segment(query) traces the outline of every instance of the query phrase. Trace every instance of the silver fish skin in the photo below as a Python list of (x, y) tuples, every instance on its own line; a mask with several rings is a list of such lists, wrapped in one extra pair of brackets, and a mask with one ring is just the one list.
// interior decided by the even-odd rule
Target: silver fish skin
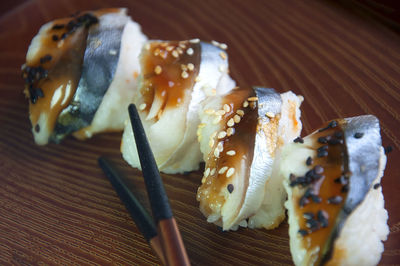
[[(235, 82), (231, 80), (226, 72), (229, 69), (228, 56), (224, 59), (219, 54), (224, 51), (220, 48), (212, 44), (204, 42), (200, 42), (201, 52), (201, 59), (199, 72), (197, 77), (197, 81), (194, 85), (189, 106), (187, 111), (186, 120), (186, 130), (182, 142), (177, 148), (168, 160), (158, 167), (164, 172), (167, 173), (175, 173), (177, 169), (181, 167), (180, 161), (182, 160), (182, 155), (187, 153), (188, 151), (195, 152), (197, 155), (192, 155), (193, 165), (188, 168), (198, 169), (198, 165), (201, 160), (202, 155), (198, 147), (196, 132), (197, 126), (200, 122), (198, 115), (199, 111), (200, 102), (204, 100), (207, 96), (205, 92), (206, 88), (218, 88), (218, 94), (224, 94), (230, 91), (235, 86)], [(221, 83), (221, 79), (224, 79), (228, 86), (217, 86)]]
[(105, 94), (113, 79), (118, 63), (122, 34), (124, 27), (130, 18), (123, 12), (106, 14), (99, 17), (99, 24), (90, 27), (88, 34), (86, 48), (83, 61), (81, 78), (75, 93), (70, 103), (60, 114), (58, 118), (53, 132), (50, 138), (51, 141), (58, 143), (67, 135), (82, 128), (90, 125), (99, 106)]
[[(335, 239), (339, 236), (345, 222), (348, 217), (365, 198), (372, 186), (374, 181), (379, 174), (380, 166), (381, 149), (382, 143), (380, 132), (379, 120), (374, 115), (364, 115), (343, 119), (347, 122), (343, 126), (344, 135), (347, 153), (347, 169), (351, 175), (349, 181), (349, 191), (345, 203), (338, 216), (337, 221), (330, 240), (326, 247), (327, 252), (322, 259), (323, 262), (329, 260), (331, 254)], [(362, 138), (356, 138), (355, 133), (362, 133)]]
[[(254, 145), (253, 160), (250, 162), (251, 166), (250, 168), (249, 183), (246, 193), (246, 197), (239, 213), (233, 224), (237, 223), (249, 217), (260, 205), (263, 198), (261, 197), (254, 197), (254, 195), (259, 195), (264, 193), (264, 186), (272, 172), (272, 166), (275, 158), (271, 156), (271, 151), (268, 150), (267, 137), (261, 127), (257, 127), (257, 131), (255, 135), (255, 143), (249, 145)], [(258, 123), (265, 124), (271, 120), (266, 114), (271, 113), (276, 116), (281, 113), (282, 101), (280, 94), (271, 88), (254, 87), (258, 100), (258, 117), (261, 121)]]

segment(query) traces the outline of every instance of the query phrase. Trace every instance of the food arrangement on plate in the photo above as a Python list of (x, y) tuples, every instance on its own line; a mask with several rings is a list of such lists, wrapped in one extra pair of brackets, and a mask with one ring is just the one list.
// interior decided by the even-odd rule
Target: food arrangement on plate
[(131, 102), (136, 105), (160, 171), (171, 174), (197, 170), (201, 162), (205, 162), (204, 174), (197, 192), (200, 209), (208, 221), (228, 230), (236, 230), (240, 227), (274, 229), (284, 220), (288, 210), (290, 248), (295, 265), (344, 264), (376, 265), (379, 261), (389, 230), (380, 181), (386, 164), (386, 158), (381, 139), (378, 119), (371, 115), (334, 119), (308, 136), (300, 138), (302, 126), (300, 108), (303, 98), (290, 91), (281, 93), (269, 88), (239, 88), (229, 74), (227, 46), (215, 41), (208, 43), (196, 39), (180, 41), (147, 40), (139, 25), (126, 15), (126, 9), (103, 9), (80, 13), (45, 24), (34, 38), (27, 52), (26, 61), (22, 68), (34, 139), (38, 146), (60, 141), (69, 134), (79, 139), (86, 139), (97, 133), (124, 130), (121, 145), (122, 157), (133, 167), (140, 168), (134, 137), (128, 121), (127, 107)]

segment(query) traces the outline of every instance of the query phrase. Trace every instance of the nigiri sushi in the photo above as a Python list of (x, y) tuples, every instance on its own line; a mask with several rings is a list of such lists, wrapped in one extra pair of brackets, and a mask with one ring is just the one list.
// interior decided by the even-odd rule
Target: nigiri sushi
[[(207, 221), (221, 226), (223, 230), (235, 230), (240, 226), (247, 227), (247, 219), (255, 215), (259, 209), (264, 199), (266, 188), (271, 183), (271, 191), (280, 190), (277, 194), (279, 204), (272, 204), (272, 208), (279, 208), (279, 210), (270, 215), (265, 223), (279, 224), (284, 217), (284, 202), (285, 192), (281, 183), (270, 180), (273, 166), (277, 155), (282, 146), (300, 133), (301, 129), (300, 112), (299, 108), (303, 98), (291, 92), (280, 94), (272, 89), (260, 88), (236, 89), (229, 93), (224, 95), (207, 98), (204, 102), (200, 112), (201, 122), (198, 129), (198, 137), (206, 164), (203, 178), (197, 193), (197, 199), (200, 203), (200, 210), (207, 217)], [(251, 227), (261, 227), (262, 225), (253, 223)]]
[(131, 20), (123, 7), (78, 13), (70, 17), (58, 19), (43, 25), (30, 44), (26, 57), (26, 62), (22, 67), (26, 96), (30, 99), (29, 109), (33, 135), (36, 143), (40, 145), (46, 144), (50, 141), (59, 143), (66, 135), (73, 133), (79, 139), (87, 138), (98, 132), (122, 130), (127, 116), (126, 108), (132, 100), (136, 89), (136, 80), (139, 70), (138, 55), (143, 44), (147, 39), (140, 29), (139, 25)]
[(375, 265), (379, 262), (383, 248), (382, 241), (386, 239), (389, 232), (387, 224), (388, 214), (384, 207), (384, 201), (380, 182), (386, 163), (386, 157), (382, 146), (378, 119), (371, 115), (333, 120), (304, 139), (298, 138), (296, 143), (289, 144), (284, 148), (280, 172), (284, 179), (284, 185), (289, 197), (285, 204), (288, 210), (289, 222), (290, 248), (295, 265)]
[[(235, 83), (228, 75), (228, 60), (226, 52), (219, 46), (199, 41), (198, 39), (183, 41), (150, 41), (145, 44), (140, 58), (141, 70), (139, 89), (134, 101), (138, 109), (148, 139), (158, 166), (159, 170), (165, 173), (181, 173), (198, 169), (202, 158), (196, 135), (196, 130), (199, 123), (198, 111), (200, 102), (208, 95), (216, 95), (225, 93), (235, 87)], [(140, 163), (134, 140), (131, 125), (127, 123), (124, 132), (121, 145), (121, 151), (125, 160), (133, 167), (140, 168)]]

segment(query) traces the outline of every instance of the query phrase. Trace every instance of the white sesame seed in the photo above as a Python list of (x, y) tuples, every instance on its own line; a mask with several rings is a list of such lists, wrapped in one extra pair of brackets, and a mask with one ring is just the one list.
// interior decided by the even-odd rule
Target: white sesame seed
[(218, 148), (215, 148), (214, 152), (214, 156), (218, 158), (219, 158), (220, 150), (219, 152)]
[(189, 77), (189, 75), (186, 71), (182, 71), (181, 76), (181, 77), (185, 79)]
[(110, 49), (112, 50), (109, 50), (109, 54), (112, 55), (116, 55), (117, 53), (118, 52), (114, 49)]
[(215, 114), (215, 110), (213, 109), (206, 109), (204, 112), (209, 115), (213, 114), (214, 112)]
[(257, 108), (256, 107), (256, 102), (250, 102), (250, 107), (253, 109)]
[(174, 46), (167, 46), (166, 49), (168, 52), (172, 51), (174, 48)]
[(211, 172), (210, 173), (211, 176), (213, 176), (216, 172), (217, 169), (216, 168), (212, 168)]
[(214, 40), (212, 40), (211, 43), (215, 46), (219, 46), (219, 42), (218, 42)]
[(225, 166), (221, 168), (220, 169), (218, 172), (219, 174), (223, 174), (227, 171), (228, 167), (226, 166)]
[(188, 48), (186, 51), (187, 54), (189, 55), (193, 55), (194, 52), (192, 48)]
[(144, 110), (146, 107), (147, 106), (146, 103), (143, 103), (139, 105), (139, 110)]
[(234, 129), (230, 127), (227, 129), (227, 136), (229, 136), (233, 135), (234, 131)]
[(194, 64), (190, 63), (187, 65), (187, 68), (191, 71), (195, 70), (194, 69)]
[(221, 152), (223, 151), (223, 142), (222, 141), (218, 143), (217, 147), (220, 153)]
[(259, 99), (256, 97), (250, 97), (246, 100), (251, 101), (256, 101)]
[(183, 51), (181, 47), (177, 47), (176, 49), (179, 54), (183, 54)]
[(219, 46), (221, 49), (225, 50), (229, 47), (224, 43), (221, 43)]
[(202, 184), (204, 184), (206, 180), (206, 178), (204, 176), (201, 181)]
[(146, 50), (150, 50), (150, 43), (146, 43), (145, 48)]
[(245, 102), (244, 100), (243, 107), (246, 108), (249, 104), (247, 100)]
[(227, 151), (226, 154), (230, 156), (233, 156), (237, 153), (233, 150), (229, 150), (231, 151)]
[(180, 57), (179, 56), (179, 53), (175, 50), (172, 51), (172, 56), (176, 58)]
[(218, 139), (222, 139), (222, 138), (226, 137), (227, 133), (224, 131), (222, 131), (218, 133)]
[(221, 116), (225, 114), (226, 113), (225, 110), (218, 110), (217, 112), (216, 110), (216, 115), (221, 115)]
[(270, 118), (276, 117), (275, 116), (275, 114), (271, 112), (266, 112), (266, 116)]
[(157, 65), (154, 70), (155, 74), (159, 75), (160, 73), (161, 75), (162, 69), (160, 65), (159, 65)]
[(230, 110), (230, 106), (228, 104), (224, 104), (223, 108), (225, 112), (229, 112)]
[(200, 41), (200, 39), (197, 38), (189, 40), (190, 43), (199, 43)]
[(154, 56), (158, 56), (160, 52), (160, 49), (158, 48), (154, 50), (153, 54)]
[(213, 119), (213, 124), (217, 124), (221, 121), (222, 117), (220, 116), (216, 116), (214, 120)]
[(230, 118), (227, 123), (228, 127), (232, 127), (234, 125), (234, 121), (233, 118)]
[(208, 177), (210, 173), (210, 170), (212, 169), (208, 168), (207, 168), (204, 173), (204, 177)]
[(226, 53), (222, 52), (219, 53), (219, 54), (222, 59), (225, 60), (227, 59), (227, 57)]
[(233, 117), (235, 123), (239, 123), (241, 119), (242, 118), (238, 115), (235, 115), (234, 118)]
[(231, 177), (234, 173), (235, 172), (235, 168), (231, 167), (231, 169), (230, 167), (226, 174), (227, 179), (228, 178)]
[(179, 42), (179, 47), (181, 47), (183, 49), (187, 48), (186, 47), (186, 45), (185, 44), (181, 42), (180, 44)]
[(238, 115), (243, 116), (244, 116), (244, 111), (240, 109), (239, 108), (236, 112)]
[(209, 142), (209, 146), (211, 149), (214, 145), (214, 143), (215, 143), (213, 138), (210, 138)]

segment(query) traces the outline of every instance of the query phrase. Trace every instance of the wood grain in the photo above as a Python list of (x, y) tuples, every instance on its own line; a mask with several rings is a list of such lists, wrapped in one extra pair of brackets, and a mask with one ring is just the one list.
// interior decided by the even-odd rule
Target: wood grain
[[(376, 115), (381, 121), (383, 144), (395, 147), (389, 157), (382, 185), (389, 217), (390, 232), (381, 261), (382, 266), (400, 263), (400, 175), (394, 166), (400, 163), (400, 136), (399, 132), (400, 112), (400, 37), (398, 32), (371, 17), (333, 1), (242, 1), (238, 0), (170, 1), (75, 0), (69, 1), (32, 0), (2, 5), (0, 17), (0, 133), (0, 265), (66, 264), (71, 265), (152, 265), (160, 263), (140, 234), (112, 187), (97, 165), (98, 155), (108, 155), (128, 178), (128, 184), (145, 206), (149, 207), (140, 171), (131, 168), (122, 160), (119, 150), (121, 133), (98, 135), (84, 143), (68, 137), (61, 145), (36, 146), (33, 142), (28, 115), (28, 105), (22, 93), (23, 83), (20, 72), (30, 40), (47, 21), (79, 11), (105, 7), (128, 7), (134, 20), (141, 24), (145, 34), (154, 39), (178, 40), (197, 37), (206, 40), (217, 40), (228, 44), (231, 75), (242, 86), (262, 85), (275, 88), (279, 91), (291, 90), (306, 97), (302, 106), (303, 136), (320, 126), (325, 120), (368, 113)], [(288, 243), (287, 222), (274, 231), (241, 229), (236, 232), (222, 232), (216, 226), (207, 223), (198, 208), (195, 196), (202, 175), (200, 171), (182, 175), (162, 175), (165, 186), (192, 265), (292, 265)]]

